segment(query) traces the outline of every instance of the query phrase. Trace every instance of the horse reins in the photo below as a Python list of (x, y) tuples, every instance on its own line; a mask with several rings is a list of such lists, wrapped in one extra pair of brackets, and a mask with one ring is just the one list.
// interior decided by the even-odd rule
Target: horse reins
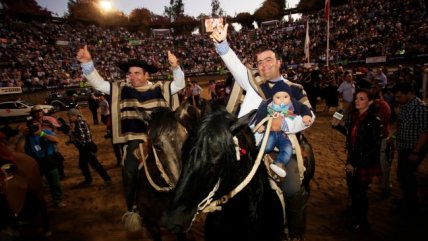
[(153, 146), (152, 148), (154, 154), (156, 165), (161, 174), (161, 176), (168, 186), (166, 187), (162, 187), (156, 184), (153, 180), (148, 170), (147, 164), (146, 160), (147, 160), (148, 155), (144, 155), (144, 151), (141, 142), (139, 146), (139, 147), (141, 155), (143, 160), (142, 163), (147, 179), (152, 187), (156, 190), (160, 192), (168, 192), (174, 189), (175, 185), (168, 176), (165, 171), (162, 164), (159, 159), (157, 152)]
[[(220, 185), (220, 178), (209, 195), (198, 204), (198, 208), (187, 230), (187, 231), (191, 229), (193, 223), (196, 219), (197, 215), (202, 212), (206, 213), (211, 212), (218, 211), (222, 209), (221, 205), (225, 204), (232, 198), (245, 188), (254, 176), (260, 164), (263, 157), (265, 148), (269, 137), (271, 125), (273, 117), (266, 117), (253, 128), (253, 133), (262, 125), (266, 122), (268, 122), (261, 146), (258, 153), (256, 161), (255, 161), (251, 170), (244, 180), (235, 188), (227, 194), (212, 202), (212, 198), (218, 189)], [(286, 222), (285, 211), (285, 201), (281, 190), (276, 183), (270, 180), (270, 184), (271, 188), (275, 191), (278, 196), (282, 206), (283, 210), (283, 214), (284, 222)], [(295, 149), (300, 149), (296, 153), (296, 155), (301, 154), (300, 147), (295, 147)], [(237, 145), (236, 141), (234, 145)]]
[[(165, 170), (158, 156), (156, 149), (152, 146), (152, 150), (155, 158), (155, 162), (158, 169), (163, 180), (167, 183), (168, 187), (162, 187), (156, 184), (153, 180), (149, 173), (146, 161), (148, 156), (149, 155), (144, 155), (142, 164), (144, 167), (145, 173), (148, 180), (151, 186), (156, 190), (160, 192), (168, 192), (174, 189), (176, 184), (172, 181), (165, 171)], [(144, 154), (144, 148), (143, 150), (142, 145), (141, 143), (139, 147), (142, 157)], [(186, 135), (188, 134), (187, 129), (183, 127), (185, 125), (181, 124), (182, 125)]]
[(195, 216), (201, 212), (213, 212), (221, 209), (221, 205), (225, 204), (232, 198), (245, 188), (254, 176), (260, 164), (264, 154), (264, 150), (266, 146), (270, 130), (273, 117), (265, 117), (257, 126), (253, 128), (253, 133), (262, 125), (268, 121), (265, 135), (262, 141), (262, 144), (256, 159), (250, 172), (240, 184), (235, 188), (227, 194), (212, 202), (212, 197), (218, 187), (220, 180), (219, 180), (214, 188), (210, 193), (208, 197), (203, 200), (198, 206), (198, 209)]

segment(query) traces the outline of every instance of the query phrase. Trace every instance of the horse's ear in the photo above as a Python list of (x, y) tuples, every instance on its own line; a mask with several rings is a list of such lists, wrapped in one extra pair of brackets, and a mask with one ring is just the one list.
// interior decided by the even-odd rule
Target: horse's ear
[(212, 113), (213, 112), (213, 108), (211, 102), (209, 101), (203, 100), (201, 103), (201, 116), (203, 116), (208, 113)]
[(239, 118), (231, 125), (230, 129), (233, 135), (234, 135), (243, 127), (248, 127), (248, 126), (250, 122), (253, 118), (257, 110), (254, 110)]
[(139, 120), (143, 122), (146, 125), (148, 125), (151, 119), (151, 118), (150, 114), (146, 111), (139, 110), (141, 109), (136, 107), (134, 109), (136, 112)]

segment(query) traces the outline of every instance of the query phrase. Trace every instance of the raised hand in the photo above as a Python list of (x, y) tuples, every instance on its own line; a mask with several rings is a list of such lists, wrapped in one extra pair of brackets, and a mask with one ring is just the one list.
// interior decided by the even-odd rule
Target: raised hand
[(91, 55), (87, 48), (87, 45), (84, 45), (84, 47), (79, 49), (77, 53), (76, 57), (79, 62), (84, 63), (92, 61)]
[(168, 59), (170, 66), (171, 64), (172, 69), (176, 69), (178, 66), (178, 61), (177, 57), (168, 50)]
[(228, 24), (227, 24), (223, 27), (224, 26), (219, 26), (216, 28), (214, 30), (210, 36), (211, 40), (212, 38), (214, 42), (219, 43), (227, 39), (227, 34)]

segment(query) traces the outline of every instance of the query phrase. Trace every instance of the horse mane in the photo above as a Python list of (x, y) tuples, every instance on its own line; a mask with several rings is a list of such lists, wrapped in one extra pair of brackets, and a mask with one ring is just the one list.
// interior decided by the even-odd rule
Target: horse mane
[(154, 139), (164, 133), (176, 132), (177, 130), (177, 119), (174, 113), (170, 108), (166, 107), (157, 107), (151, 112), (150, 117), (148, 128), (148, 134), (150, 139)]
[(199, 110), (188, 102), (186, 101), (181, 104), (175, 111), (175, 115), (178, 120), (186, 129), (190, 134), (191, 132), (191, 136), (193, 136), (193, 133), (196, 133), (198, 124), (199, 124), (199, 120), (201, 119), (201, 114)]
[(219, 163), (219, 161), (228, 160), (232, 160), (234, 156), (234, 146), (231, 134), (228, 130), (230, 125), (235, 118), (235, 117), (221, 110), (217, 110), (203, 117), (196, 135), (196, 140), (190, 153), (191, 159), (188, 161), (197, 168), (204, 164), (208, 164), (207, 167), (213, 168), (209, 171), (214, 171), (214, 168), (221, 167), (220, 172), (216, 175), (225, 176), (229, 174), (224, 172), (231, 169), (229, 162), (225, 163)]
[[(164, 214), (163, 221), (167, 228), (174, 232), (179, 232), (187, 229), (202, 206), (207, 205), (205, 201), (210, 200), (214, 203), (221, 203), (221, 210), (207, 214), (205, 221), (205, 236), (207, 240), (279, 240), (283, 225), (283, 217), (279, 200), (275, 192), (270, 187), (266, 168), (261, 164), (247, 186), (232, 198), (229, 197), (231, 193), (249, 174), (256, 160), (257, 152), (253, 133), (248, 126), (249, 115), (239, 119), (233, 115), (227, 112), (224, 107), (205, 114), (191, 143), (182, 150), (183, 169), (180, 178), (173, 192), (173, 201)], [(238, 138), (238, 146), (235, 145), (234, 137)], [(217, 183), (219, 183), (218, 189), (213, 190)], [(227, 201), (223, 202), (225, 196)]]
[[(218, 198), (227, 194), (239, 185), (246, 177), (252, 168), (257, 155), (256, 151), (254, 136), (248, 125), (250, 114), (238, 119), (233, 115), (227, 112), (224, 108), (220, 108), (204, 116), (197, 134), (196, 142), (192, 150), (190, 162), (197, 168), (202, 165), (209, 169), (199, 173), (204, 173), (207, 175), (213, 175), (221, 179), (221, 185), (213, 198)], [(245, 202), (249, 205), (248, 209), (252, 218), (257, 218), (257, 210), (256, 206), (263, 197), (265, 191), (266, 191), (264, 183), (267, 183), (267, 175), (256, 175), (250, 183), (242, 192), (246, 192)], [(240, 155), (240, 160), (237, 160), (236, 155), (235, 143), (233, 141), (234, 135), (238, 140), (239, 146), (241, 150)], [(242, 203), (238, 196), (230, 202)], [(267, 171), (258, 169), (257, 174), (261, 171)]]

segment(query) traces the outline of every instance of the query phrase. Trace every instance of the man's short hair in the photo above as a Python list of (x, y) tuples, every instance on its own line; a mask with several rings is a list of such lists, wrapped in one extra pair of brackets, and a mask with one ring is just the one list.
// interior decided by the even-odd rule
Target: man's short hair
[(403, 94), (414, 93), (414, 91), (413, 87), (410, 83), (404, 82), (402, 83), (397, 83), (392, 89), (392, 93), (395, 94), (399, 92), (401, 92)]
[(255, 57), (257, 61), (257, 55), (258, 55), (263, 52), (270, 51), (272, 51), (274, 53), (277, 60), (281, 60), (281, 59), (278, 53), (267, 46), (262, 46), (256, 49), (256, 57)]

